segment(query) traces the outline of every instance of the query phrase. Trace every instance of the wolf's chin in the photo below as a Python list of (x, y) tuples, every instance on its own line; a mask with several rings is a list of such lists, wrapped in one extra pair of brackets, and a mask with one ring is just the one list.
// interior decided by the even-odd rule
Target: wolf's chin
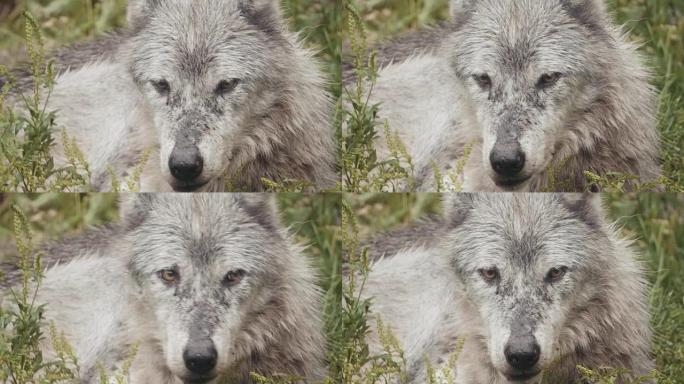
[(504, 179), (493, 177), (492, 180), (495, 184), (499, 188), (506, 192), (518, 192), (523, 190), (528, 181), (532, 178), (532, 175), (527, 176), (517, 179)]
[(176, 192), (184, 192), (188, 193), (195, 192), (203, 192), (203, 189), (209, 184), (211, 180), (210, 181), (202, 182), (194, 184), (188, 184), (176, 182), (171, 184), (172, 189)]
[(529, 384), (538, 383), (541, 378), (540, 376), (541, 370), (534, 370), (536, 371), (522, 373), (508, 374), (503, 374), (506, 379), (509, 383), (514, 383), (518, 384), (522, 383)]
[(216, 381), (217, 377), (218, 376), (214, 375), (210, 377), (192, 378), (180, 378), (183, 383), (184, 384), (208, 384), (212, 383)]

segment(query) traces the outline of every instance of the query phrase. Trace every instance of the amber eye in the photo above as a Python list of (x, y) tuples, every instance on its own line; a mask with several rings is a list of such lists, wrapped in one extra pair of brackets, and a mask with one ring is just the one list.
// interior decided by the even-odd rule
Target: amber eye
[(479, 270), (479, 272), (483, 279), (488, 282), (492, 282), (498, 279), (499, 277), (499, 273), (498, 269), (494, 268), (489, 268), (487, 269), (483, 269)]
[(231, 271), (226, 274), (223, 280), (223, 285), (227, 287), (232, 287), (237, 285), (241, 282), (244, 277), (246, 273), (244, 270), (234, 270), (236, 271)]
[(240, 81), (239, 79), (233, 79), (229, 80), (224, 80), (220, 81), (215, 90), (215, 94), (221, 96), (231, 93), (236, 88)]
[(491, 87), (492, 83), (491, 79), (488, 74), (484, 73), (486, 74), (478, 74), (473, 76), (473, 78), (476, 82), (483, 90), (487, 90)]
[(175, 283), (179, 278), (179, 273), (175, 270), (170, 269), (168, 270), (163, 270), (159, 272), (159, 277), (165, 282), (171, 284)]
[(566, 272), (566, 268), (564, 267), (561, 267), (557, 268), (551, 268), (547, 274), (546, 279), (547, 282), (556, 282), (563, 278)]
[(542, 89), (548, 88), (551, 87), (557, 83), (560, 79), (562, 75), (563, 74), (557, 73), (548, 73), (550, 74), (545, 74), (541, 76), (538, 80), (537, 84), (537, 88)]
[(151, 83), (152, 85), (159, 94), (163, 96), (167, 96), (170, 92), (170, 85), (168, 81), (161, 79), (163, 80), (159, 80), (153, 81)]

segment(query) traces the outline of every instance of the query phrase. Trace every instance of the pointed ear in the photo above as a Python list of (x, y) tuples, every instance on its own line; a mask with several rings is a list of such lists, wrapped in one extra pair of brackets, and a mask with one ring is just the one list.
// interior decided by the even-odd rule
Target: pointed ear
[(607, 9), (606, 5), (604, 0), (564, 0), (565, 6), (578, 11), (587, 12), (594, 12), (605, 13)]
[(276, 12), (280, 15), (281, 12), (279, 0), (238, 0), (239, 7), (243, 10), (252, 10), (252, 11), (256, 10), (269, 9)]
[(466, 14), (471, 11), (474, 7), (478, 0), (450, 0), (450, 13), (453, 20), (458, 20), (462, 18), (462, 16)]
[(271, 231), (278, 231), (280, 227), (279, 215), (275, 195), (270, 193), (245, 193), (237, 195), (238, 206), (257, 223)]
[(119, 210), (120, 215), (123, 225), (128, 229), (134, 228), (141, 224), (146, 218), (148, 214), (152, 209), (155, 199), (155, 194), (139, 193), (131, 193), (129, 194), (123, 194), (120, 199)]
[(255, 26), (269, 35), (273, 35), (283, 30), (284, 25), (282, 13), (279, 2), (278, 0), (238, 0), (238, 6), (241, 12), (251, 24)]
[(565, 207), (569, 211), (580, 219), (588, 224), (592, 227), (600, 228), (604, 222), (604, 213), (601, 195), (597, 193), (567, 193), (559, 195), (560, 201)]
[(475, 194), (465, 193), (456, 193), (444, 195), (443, 201), (444, 213), (449, 227), (456, 227), (462, 224), (465, 220), (474, 206), (475, 198)]
[(606, 5), (603, 0), (563, 0), (562, 5), (565, 9), (568, 15), (577, 21), (578, 23), (586, 28), (594, 34), (601, 35), (606, 34), (605, 20), (608, 16)]
[(127, 18), (129, 26), (134, 26), (140, 22), (148, 17), (154, 11), (156, 7), (160, 5), (163, 0), (129, 0), (127, 11)]

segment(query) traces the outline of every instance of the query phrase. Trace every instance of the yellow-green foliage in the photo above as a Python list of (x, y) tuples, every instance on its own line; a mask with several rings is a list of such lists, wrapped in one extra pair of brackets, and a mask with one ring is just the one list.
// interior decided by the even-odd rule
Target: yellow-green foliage
[[(347, 31), (352, 54), (352, 62), (355, 74), (355, 82), (352, 88), (345, 88), (345, 107), (343, 111), (345, 126), (340, 135), (340, 155), (342, 171), (342, 189), (349, 192), (395, 191), (415, 188), (413, 163), (411, 157), (397, 134), (391, 130), (387, 122), (381, 122), (378, 117), (379, 105), (370, 104), (370, 100), (376, 80), (377, 68), (374, 52), (369, 52), (364, 22), (353, 2), (347, 2), (346, 7)], [(374, 142), (380, 138), (377, 128), (383, 126), (384, 139), (390, 152), (386, 160), (379, 160)]]
[(279, 193), (288, 192), (303, 192), (311, 189), (315, 186), (311, 182), (298, 180), (293, 180), (289, 179), (280, 181), (278, 182), (270, 180), (266, 178), (262, 178), (262, 182), (265, 187), (267, 192)]
[(462, 192), (462, 179), (464, 175), (465, 167), (471, 156), (473, 148), (473, 144), (471, 143), (465, 146), (463, 150), (463, 154), (456, 162), (452, 171), (448, 171), (444, 176), (437, 164), (433, 162), (432, 165), (435, 181), (435, 192)]
[(138, 354), (139, 346), (135, 343), (130, 349), (127, 355), (127, 357), (123, 362), (121, 367), (119, 371), (113, 374), (108, 373), (106, 369), (102, 365), (98, 363), (97, 367), (99, 375), (99, 380), (100, 384), (110, 384), (114, 383), (119, 384), (125, 384), (128, 382), (127, 378), (130, 372), (131, 367), (134, 361)]
[(42, 268), (40, 254), (34, 252), (32, 237), (27, 218), (18, 207), (12, 205), (11, 209), (14, 215), (13, 225), (22, 276), (21, 286), (10, 290), (6, 300), (0, 307), (0, 381), (12, 384), (47, 383), (63, 382), (67, 380), (73, 381), (78, 378), (77, 362), (71, 349), (61, 335), (52, 326), (50, 330), (52, 345), (56, 356), (49, 358), (43, 355), (40, 344), (46, 340), (42, 330), (44, 318), (44, 308), (34, 302), (40, 285)]
[[(0, 190), (9, 191), (66, 191), (82, 189), (87, 185), (86, 179), (79, 173), (78, 166), (68, 165), (61, 168), (56, 167), (50, 151), (56, 145), (53, 135), (55, 128), (55, 113), (46, 109), (53, 84), (54, 74), (52, 62), (46, 60), (43, 37), (38, 25), (30, 14), (24, 12), (25, 24), (25, 36), (33, 81), (32, 94), (22, 96), (25, 106), (25, 112), (20, 113), (4, 108), (0, 110)], [(64, 144), (68, 146), (68, 160), (79, 165), (79, 152), (74, 142), (67, 139)]]

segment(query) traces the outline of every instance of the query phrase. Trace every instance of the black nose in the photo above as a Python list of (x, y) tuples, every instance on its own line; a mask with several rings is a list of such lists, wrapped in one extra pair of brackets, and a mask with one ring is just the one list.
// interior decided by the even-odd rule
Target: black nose
[(490, 162), (495, 172), (500, 175), (505, 177), (512, 178), (518, 175), (524, 168), (526, 158), (519, 145), (504, 145), (498, 148), (495, 146), (490, 155)]
[(192, 182), (200, 176), (203, 170), (203, 160), (198, 148), (193, 145), (188, 145), (190, 146), (176, 147), (173, 151), (169, 160), (169, 168), (173, 177), (180, 181), (187, 182)]
[(183, 358), (187, 369), (196, 374), (206, 374), (210, 372), (215, 368), (217, 361), (217, 352), (212, 341), (208, 339), (207, 340), (193, 343), (193, 344), (187, 346), (183, 354)]
[(533, 368), (539, 360), (540, 356), (540, 348), (533, 336), (528, 336), (526, 337), (520, 337), (510, 340), (507, 344), (504, 351), (507, 361), (515, 369), (524, 371)]

